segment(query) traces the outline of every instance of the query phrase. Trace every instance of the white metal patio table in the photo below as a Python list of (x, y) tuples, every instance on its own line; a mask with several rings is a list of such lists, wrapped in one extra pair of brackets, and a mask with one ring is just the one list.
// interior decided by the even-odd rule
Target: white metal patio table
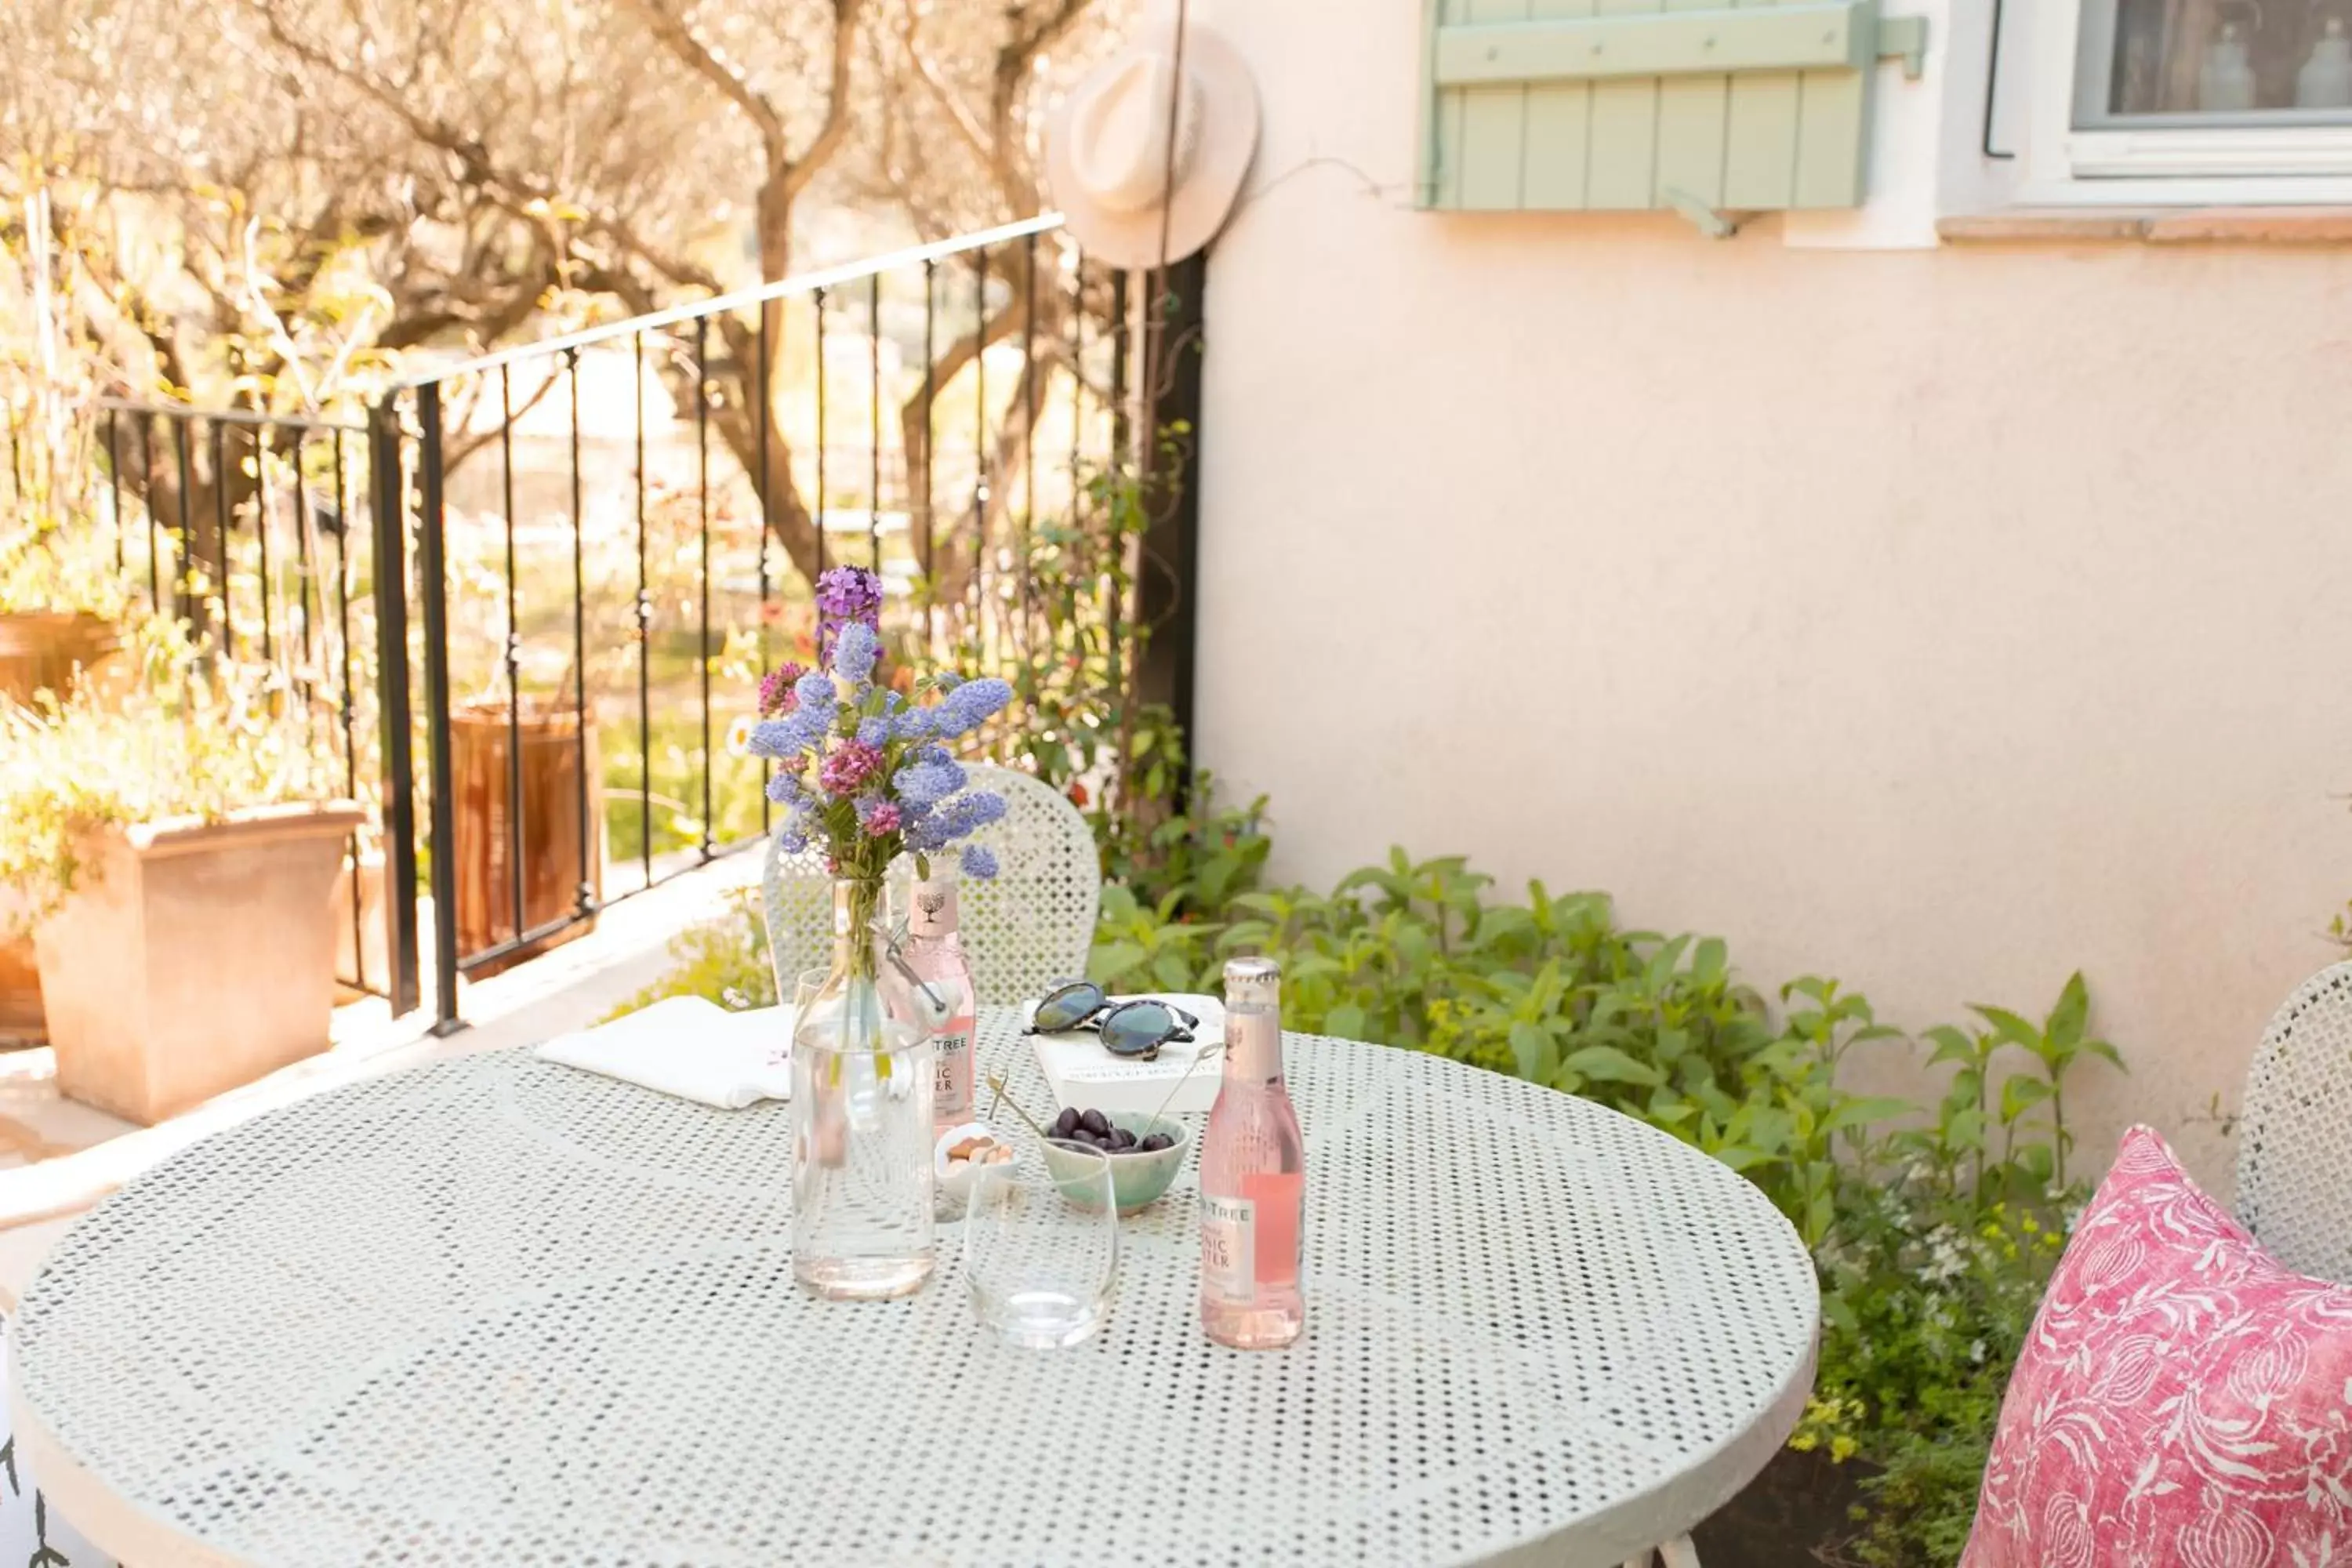
[[(1587, 1102), (1438, 1058), (1333, 1038), (1291, 1036), (1286, 1058), (1309, 1148), (1307, 1336), (1289, 1352), (1251, 1354), (1215, 1348), (1197, 1330), (1192, 1171), (1164, 1203), (1123, 1225), (1118, 1299), (1106, 1331), (1074, 1352), (1022, 1352), (980, 1333), (955, 1276), (955, 1228), (942, 1231), (940, 1275), (908, 1301), (845, 1305), (805, 1297), (790, 1276), (785, 1106), (719, 1112), (505, 1051), (463, 1057), (321, 1095), (197, 1143), (85, 1215), (44, 1266), (16, 1321), (17, 1436), (59, 1513), (136, 1568), (485, 1564), (501, 1568), (842, 1568), (863, 1564), (1195, 1568), (1497, 1562), (1611, 1566), (1690, 1527), (1742, 1487), (1791, 1431), (1811, 1382), (1818, 1302), (1810, 1260), (1790, 1226), (1747, 1182), (1662, 1133)], [(981, 1056), (1035, 1110), (1049, 1100), (1009, 1012), (982, 1016)]]

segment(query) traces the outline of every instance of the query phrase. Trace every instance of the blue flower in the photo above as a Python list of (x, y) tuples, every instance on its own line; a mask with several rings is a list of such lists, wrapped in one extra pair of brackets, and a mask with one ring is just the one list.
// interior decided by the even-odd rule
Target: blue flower
[(836, 703), (836, 690), (834, 681), (823, 672), (812, 671), (803, 676), (795, 685), (795, 697), (803, 708), (817, 707), (830, 710)]
[(794, 824), (790, 824), (779, 834), (779, 847), (784, 854), (794, 855), (803, 852), (808, 847), (809, 841), (804, 832), (800, 829), (796, 818)]
[(790, 806), (797, 806), (807, 798), (805, 789), (797, 776), (790, 773), (777, 773), (769, 779), (765, 787), (766, 797), (774, 803)]
[(891, 737), (891, 723), (889, 720), (877, 716), (865, 718), (858, 725), (856, 738), (861, 742), (878, 749), (887, 743)]
[(814, 707), (803, 704), (783, 719), (766, 721), (754, 727), (748, 746), (754, 755), (796, 762), (819, 746), (832, 723), (834, 710), (831, 706)]
[(967, 733), (1003, 709), (1014, 695), (1009, 683), (998, 678), (986, 678), (967, 682), (951, 690), (935, 709), (935, 732), (945, 739)]
[(994, 879), (998, 870), (997, 859), (986, 847), (966, 846), (961, 856), (961, 868), (965, 876), (981, 879)]
[(878, 640), (873, 628), (861, 621), (851, 621), (840, 626), (833, 647), (832, 668), (836, 677), (853, 686), (862, 685), (870, 679), (879, 651)]
[(1003, 797), (990, 793), (974, 791), (954, 797), (907, 830), (908, 848), (924, 851), (940, 849), (1004, 816), (1007, 807)]
[(935, 805), (962, 788), (966, 781), (964, 771), (951, 761), (924, 761), (899, 769), (893, 778), (893, 787), (902, 802), (924, 805)]
[(908, 740), (920, 740), (931, 734), (933, 721), (931, 710), (915, 706), (898, 713), (892, 721), (897, 737)]

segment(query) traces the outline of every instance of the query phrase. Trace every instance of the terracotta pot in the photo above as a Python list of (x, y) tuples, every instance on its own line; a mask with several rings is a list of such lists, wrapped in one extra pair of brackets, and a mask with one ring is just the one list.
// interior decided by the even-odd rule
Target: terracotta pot
[(182, 817), (96, 837), (89, 847), (93, 878), (81, 885), (36, 933), (41, 982), (60, 1092), (139, 1123), (152, 1123), (326, 1047), (332, 1005), (335, 941), (327, 906), (348, 836), (364, 818), (358, 805), (339, 803), (255, 808), (214, 824)]
[[(355, 873), (348, 853), (338, 874), (328, 915), (337, 933), (337, 1002), (354, 1001), (389, 989), (390, 969), (384, 901), (384, 858), (381, 851), (363, 852)], [(355, 887), (358, 900), (358, 917), (355, 928), (352, 907)], [(356, 983), (363, 983), (370, 990), (362, 990)]]
[[(509, 723), (504, 703), (467, 704), (452, 713), (452, 774), (457, 856), (456, 876), (457, 942), (460, 958), (513, 940), (520, 933), (574, 913), (583, 879), (601, 900), (604, 848), (601, 779), (593, 709), (588, 715), (586, 762), (590, 825), (587, 868), (581, 867), (579, 774), (583, 741), (572, 710), (524, 707), (519, 723), (523, 826), (520, 858), (523, 873), (522, 919), (516, 921), (512, 842), (509, 827)], [(593, 930), (592, 916), (467, 973), (472, 978), (483, 978)]]
[(15, 926), (18, 899), (9, 889), (0, 889), (0, 1049), (36, 1046), (46, 1040), (37, 957), (31, 938), (5, 935)]
[(94, 667), (118, 650), (120, 644), (115, 629), (99, 617), (84, 614), (56, 612), (23, 612), (0, 615), (0, 696), (29, 704), (37, 691), (46, 689), (62, 692), (69, 688), (76, 668)]

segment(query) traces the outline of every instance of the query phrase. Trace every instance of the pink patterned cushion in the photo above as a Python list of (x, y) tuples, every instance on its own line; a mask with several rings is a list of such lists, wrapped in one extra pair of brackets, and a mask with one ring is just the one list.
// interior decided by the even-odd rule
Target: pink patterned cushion
[(2125, 1135), (2116, 1163), (2076, 1226), (2010, 1382), (1963, 1568), (2312, 1568), (2352, 1564), (2352, 1291), (2291, 1272), (2267, 1255), (2226, 1211), (2192, 1184), (2159, 1135), (2142, 1126)]

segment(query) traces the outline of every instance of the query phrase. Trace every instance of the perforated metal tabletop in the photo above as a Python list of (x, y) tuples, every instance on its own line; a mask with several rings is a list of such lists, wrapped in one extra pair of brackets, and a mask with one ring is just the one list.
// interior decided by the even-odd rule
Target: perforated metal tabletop
[[(322, 1095), (201, 1142), (85, 1215), (44, 1266), (16, 1321), (17, 1429), (55, 1509), (139, 1568), (209, 1564), (747, 1568), (898, 1564), (1051, 1568), (1423, 1564), (1499, 1561), (1612, 1565), (1690, 1528), (1757, 1472), (1792, 1428), (1811, 1384), (1818, 1302), (1811, 1266), (1791, 1228), (1747, 1182), (1667, 1136), (1587, 1102), (1434, 1058), (1339, 1039), (1289, 1036), (1287, 1063), (1308, 1146), (1307, 1335), (1289, 1352), (1249, 1354), (1213, 1346), (1196, 1326), (1192, 1170), (1160, 1205), (1124, 1224), (1118, 1299), (1108, 1330), (1076, 1351), (1024, 1352), (982, 1337), (956, 1278), (957, 1227), (943, 1228), (939, 1276), (911, 1300), (844, 1305), (803, 1296), (789, 1272), (787, 1108), (716, 1111), (507, 1051), (464, 1057)], [(1009, 1013), (987, 1014), (979, 1049), (1035, 1110), (1051, 1103)]]

